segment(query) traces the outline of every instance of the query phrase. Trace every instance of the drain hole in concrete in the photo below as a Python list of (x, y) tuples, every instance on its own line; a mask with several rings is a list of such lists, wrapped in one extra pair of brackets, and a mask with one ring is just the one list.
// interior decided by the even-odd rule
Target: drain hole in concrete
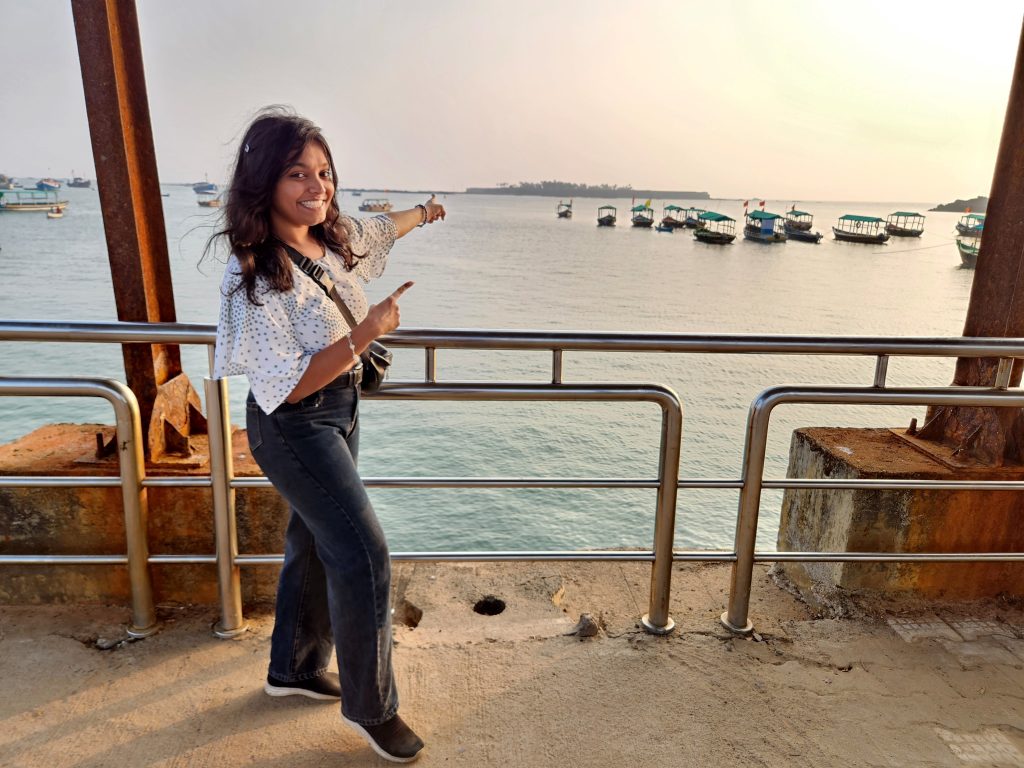
[(487, 616), (492, 616), (500, 614), (505, 610), (506, 606), (505, 602), (496, 596), (491, 595), (487, 595), (476, 602), (473, 609), (476, 613)]

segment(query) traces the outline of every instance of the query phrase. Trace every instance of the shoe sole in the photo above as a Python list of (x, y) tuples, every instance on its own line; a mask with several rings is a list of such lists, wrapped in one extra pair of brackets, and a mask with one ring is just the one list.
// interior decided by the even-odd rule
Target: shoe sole
[(361, 725), (341, 716), (343, 722), (354, 730), (365, 739), (369, 746), (382, 758), (389, 761), (399, 763), (410, 763), (418, 759), (422, 752), (422, 748), (414, 755), (410, 757), (401, 757), (390, 754), (380, 747), (365, 729)]
[(306, 697), (311, 699), (325, 701), (336, 701), (340, 700), (340, 696), (334, 696), (304, 689), (292, 687), (283, 687), (275, 686), (269, 683), (265, 683), (264, 690), (267, 695), (274, 697), (283, 697), (297, 695)]

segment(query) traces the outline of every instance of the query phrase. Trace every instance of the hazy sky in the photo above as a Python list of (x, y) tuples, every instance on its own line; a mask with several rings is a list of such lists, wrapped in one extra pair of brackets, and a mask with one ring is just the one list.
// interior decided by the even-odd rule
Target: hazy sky
[[(714, 196), (807, 200), (942, 201), (988, 193), (1024, 11), (1024, 0), (834, 2), (830, 0), (606, 2), (602, 0), (432, 0), (428, 2), (137, 0), (149, 98), (161, 181), (224, 180), (238, 136), (254, 110), (269, 103), (288, 103), (323, 126), (334, 150), (343, 186), (458, 190), (507, 182), (546, 180), (622, 184), (642, 188), (706, 190)], [(0, 172), (18, 176), (94, 174), (70, 3), (58, 0), (0, 0), (0, 37), (4, 42), (4, 75), (0, 82)]]

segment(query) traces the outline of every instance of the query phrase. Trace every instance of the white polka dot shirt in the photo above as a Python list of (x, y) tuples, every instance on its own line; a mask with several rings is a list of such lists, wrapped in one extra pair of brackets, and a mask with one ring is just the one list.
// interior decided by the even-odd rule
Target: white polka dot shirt
[[(289, 396), (306, 370), (313, 355), (344, 337), (351, 330), (335, 304), (313, 280), (293, 264), (294, 289), (286, 292), (272, 291), (263, 277), (256, 277), (256, 297), (261, 306), (250, 303), (244, 289), (234, 290), (241, 282), (239, 261), (230, 255), (221, 286), (221, 302), (215, 353), (214, 378), (246, 374), (256, 402), (264, 412), (271, 413)], [(342, 215), (342, 224), (347, 228), (353, 253), (366, 255), (349, 271), (341, 257), (329, 251), (317, 262), (335, 283), (337, 291), (358, 322), (366, 317), (369, 306), (362, 286), (356, 277), (366, 282), (381, 275), (397, 234), (395, 225), (388, 216), (355, 219)]]

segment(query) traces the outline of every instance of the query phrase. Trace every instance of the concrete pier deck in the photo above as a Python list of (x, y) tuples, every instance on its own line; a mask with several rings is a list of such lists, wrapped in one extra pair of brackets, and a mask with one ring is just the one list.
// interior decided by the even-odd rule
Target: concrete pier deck
[[(647, 564), (570, 563), (440, 564), (396, 565), (397, 641), (395, 659), (404, 715), (428, 743), (419, 765), (428, 766), (814, 766), (1024, 766), (1024, 600), (999, 600), (955, 604), (851, 601), (841, 618), (823, 617), (779, 587), (759, 567), (751, 604), (756, 636), (736, 639), (719, 626), (729, 580), (728, 567), (681, 565), (674, 570), (672, 609), (678, 629), (666, 638), (647, 635), (637, 626), (647, 598), (650, 568)], [(235, 640), (218, 640), (209, 632), (217, 611), (208, 607), (162, 608), (160, 633), (131, 643), (121, 634), (128, 612), (122, 607), (53, 606), (0, 608), (0, 767), (84, 768), (124, 766), (279, 767), (385, 765), (339, 720), (338, 705), (297, 698), (273, 699), (262, 693), (272, 619), (265, 606), (246, 608), (251, 630)], [(582, 612), (599, 619), (600, 633), (584, 640), (570, 633)], [(508, 606), (494, 617), (473, 613), (473, 603), (492, 594)]]

